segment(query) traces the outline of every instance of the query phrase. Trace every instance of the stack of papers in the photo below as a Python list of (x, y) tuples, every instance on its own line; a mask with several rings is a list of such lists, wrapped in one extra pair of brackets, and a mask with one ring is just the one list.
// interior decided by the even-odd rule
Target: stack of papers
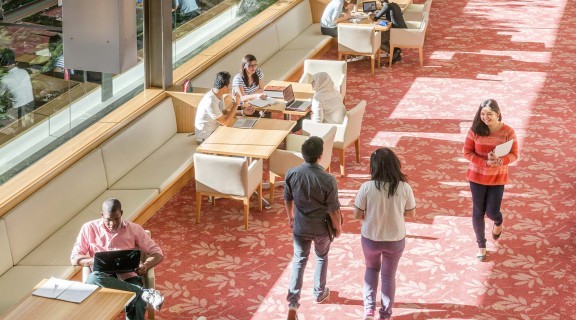
[(43, 285), (32, 293), (33, 295), (47, 298), (79, 303), (83, 301), (99, 287), (95, 285), (74, 281), (65, 280), (52, 277), (43, 284)]
[(270, 105), (277, 103), (278, 102), (274, 99), (267, 97), (269, 98), (264, 99), (256, 98), (258, 99), (253, 99), (249, 101), (250, 104), (256, 107), (263, 108)]

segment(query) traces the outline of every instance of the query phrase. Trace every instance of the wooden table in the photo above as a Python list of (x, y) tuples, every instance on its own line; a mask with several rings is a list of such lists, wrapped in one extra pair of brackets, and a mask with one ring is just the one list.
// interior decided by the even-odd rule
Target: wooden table
[(366, 16), (362, 15), (364, 16), (358, 16), (353, 19), (357, 19), (361, 18), (363, 19), (356, 23), (350, 22), (343, 22), (338, 24), (359, 25), (372, 25), (375, 27), (375, 31), (379, 31), (382, 32), (390, 30), (392, 26), (392, 22), (388, 22), (387, 26), (383, 26), (379, 25), (379, 21), (372, 21), (371, 17)]
[[(118, 290), (103, 288), (99, 288), (81, 303), (76, 303), (58, 300), (35, 296), (31, 294), (27, 298), (11, 309), (12, 310), (1, 318), (5, 320), (12, 319), (56, 320), (69, 319), (92, 319), (96, 320), (107, 319), (114, 319), (135, 296), (133, 292), (122, 291)], [(45, 279), (36, 286), (35, 289), (42, 285), (47, 280)]]
[(252, 129), (246, 129), (220, 126), (195, 150), (199, 152), (213, 154), (237, 156), (243, 156), (257, 158), (268, 159), (271, 155), (290, 132), (295, 125), (294, 121), (260, 118)]
[[(311, 100), (315, 92), (314, 91), (311, 84), (305, 83), (293, 82), (276, 80), (272, 80), (266, 85), (265, 89), (269, 86), (280, 86), (285, 87), (291, 84), (294, 92), (295, 99), (300, 100)], [(259, 107), (255, 107), (256, 110), (261, 111), (265, 111), (281, 113), (283, 114), (285, 120), (291, 120), (291, 115), (303, 116), (307, 115), (310, 111), (310, 107), (305, 110), (307, 111), (300, 111), (286, 110), (286, 106), (284, 100), (277, 99), (278, 103), (273, 105), (261, 108)]]

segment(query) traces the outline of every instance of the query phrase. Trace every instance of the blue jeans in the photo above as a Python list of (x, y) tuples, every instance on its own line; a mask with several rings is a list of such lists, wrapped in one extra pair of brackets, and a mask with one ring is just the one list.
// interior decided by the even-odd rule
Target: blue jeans
[(376, 298), (378, 286), (378, 278), (380, 273), (381, 281), (381, 308), (379, 311), (381, 319), (386, 319), (391, 317), (395, 293), (395, 276), (399, 262), (405, 247), (405, 239), (397, 241), (373, 241), (361, 236), (361, 243), (365, 259), (366, 268), (364, 278), (363, 296), (365, 313), (376, 310)]
[(484, 218), (485, 214), (493, 221), (496, 226), (501, 226), (503, 219), (500, 209), (504, 191), (504, 185), (489, 186), (470, 182), (470, 187), (472, 195), (473, 206), (472, 215), (473, 228), (476, 236), (476, 240), (479, 248), (486, 248), (485, 227), (485, 222)]
[(143, 284), (142, 280), (139, 276), (121, 280), (115, 277), (102, 272), (94, 271), (88, 276), (87, 283), (97, 285), (100, 287), (134, 292), (136, 295), (132, 301), (126, 308), (126, 319), (131, 320), (144, 320), (147, 303), (140, 298), (142, 291)]
[(302, 236), (294, 235), (294, 252), (293, 265), (287, 298), (289, 305), (299, 307), (299, 302), (305, 269), (310, 251), (312, 242), (314, 242), (314, 246), (316, 259), (316, 266), (314, 274), (314, 296), (318, 297), (324, 292), (326, 285), (328, 262), (328, 255), (330, 247), (330, 241), (328, 235), (319, 237), (313, 236)]

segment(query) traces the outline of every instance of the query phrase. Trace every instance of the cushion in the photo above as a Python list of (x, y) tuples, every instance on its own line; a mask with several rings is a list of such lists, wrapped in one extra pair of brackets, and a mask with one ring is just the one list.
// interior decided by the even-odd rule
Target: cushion
[[(294, 7), (288, 12), (281, 16), (274, 24), (275, 24), (280, 48), (283, 47), (294, 39), (313, 23), (310, 4), (308, 0), (305, 0)], [(320, 29), (318, 26), (318, 33), (320, 33)]]
[(294, 73), (303, 63), (303, 61), (314, 53), (314, 49), (302, 49), (298, 50), (282, 50), (280, 51), (270, 59), (263, 64), (262, 68), (265, 70), (267, 79), (284, 80)]
[(180, 133), (175, 135), (162, 146), (154, 152), (110, 188), (113, 189), (160, 189), (161, 192), (167, 188), (188, 167), (193, 164), (193, 156), (197, 146), (196, 141), (194, 137), (189, 137), (187, 133)]
[(127, 127), (112, 137), (101, 146), (108, 182), (108, 188), (115, 183), (133, 168), (166, 142), (176, 133), (176, 118), (171, 98), (167, 98), (134, 121)]
[(295, 38), (284, 46), (282, 50), (291, 49), (289, 50), (300, 49), (314, 49), (319, 50), (323, 47), (327, 45), (332, 41), (332, 37), (325, 35), (321, 34), (320, 28), (320, 24), (313, 24), (307, 28), (300, 34)]
[(5, 222), (3, 219), (0, 219), (0, 275), (1, 275), (12, 267), (13, 265), (12, 257), (7, 234)]
[(100, 149), (96, 149), (81, 159), (22, 202), (4, 217), (13, 259), (15, 265), (36, 247), (71, 219), (97, 197), (106, 189), (106, 177)]
[(41, 280), (49, 278), (53, 276), (59, 278), (67, 279), (73, 272), (74, 270), (73, 266), (68, 265), (64, 266), (38, 266), (32, 267), (28, 266), (20, 267), (14, 267), (0, 277), (0, 315), (8, 311), (10, 307), (16, 304), (31, 293), (34, 286), (36, 286)]
[(137, 213), (145, 209), (146, 207), (159, 192), (155, 189), (151, 190), (109, 190), (105, 192), (92, 202), (82, 211), (35, 249), (27, 256), (19, 262), (18, 266), (32, 266), (49, 265), (54, 266), (70, 264), (70, 257), (71, 251), (82, 225), (86, 222), (100, 218), (101, 206), (104, 200), (112, 197), (117, 198), (122, 202), (123, 218), (129, 220)]

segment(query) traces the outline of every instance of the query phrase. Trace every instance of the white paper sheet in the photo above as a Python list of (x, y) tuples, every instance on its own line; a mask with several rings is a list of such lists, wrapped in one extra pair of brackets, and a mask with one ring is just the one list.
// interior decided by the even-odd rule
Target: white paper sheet
[(73, 285), (71, 281), (51, 277), (50, 279), (45, 282), (42, 286), (33, 292), (33, 295), (49, 298), (55, 299), (57, 297), (63, 292), (70, 286)]
[(496, 156), (501, 157), (507, 155), (511, 150), (514, 140), (515, 139), (512, 139), (508, 141), (495, 147), (494, 152)]
[(64, 280), (52, 277), (39, 288), (33, 292), (33, 295), (38, 296), (72, 302), (80, 303), (84, 300), (91, 294), (99, 288), (98, 286), (75, 281)]

